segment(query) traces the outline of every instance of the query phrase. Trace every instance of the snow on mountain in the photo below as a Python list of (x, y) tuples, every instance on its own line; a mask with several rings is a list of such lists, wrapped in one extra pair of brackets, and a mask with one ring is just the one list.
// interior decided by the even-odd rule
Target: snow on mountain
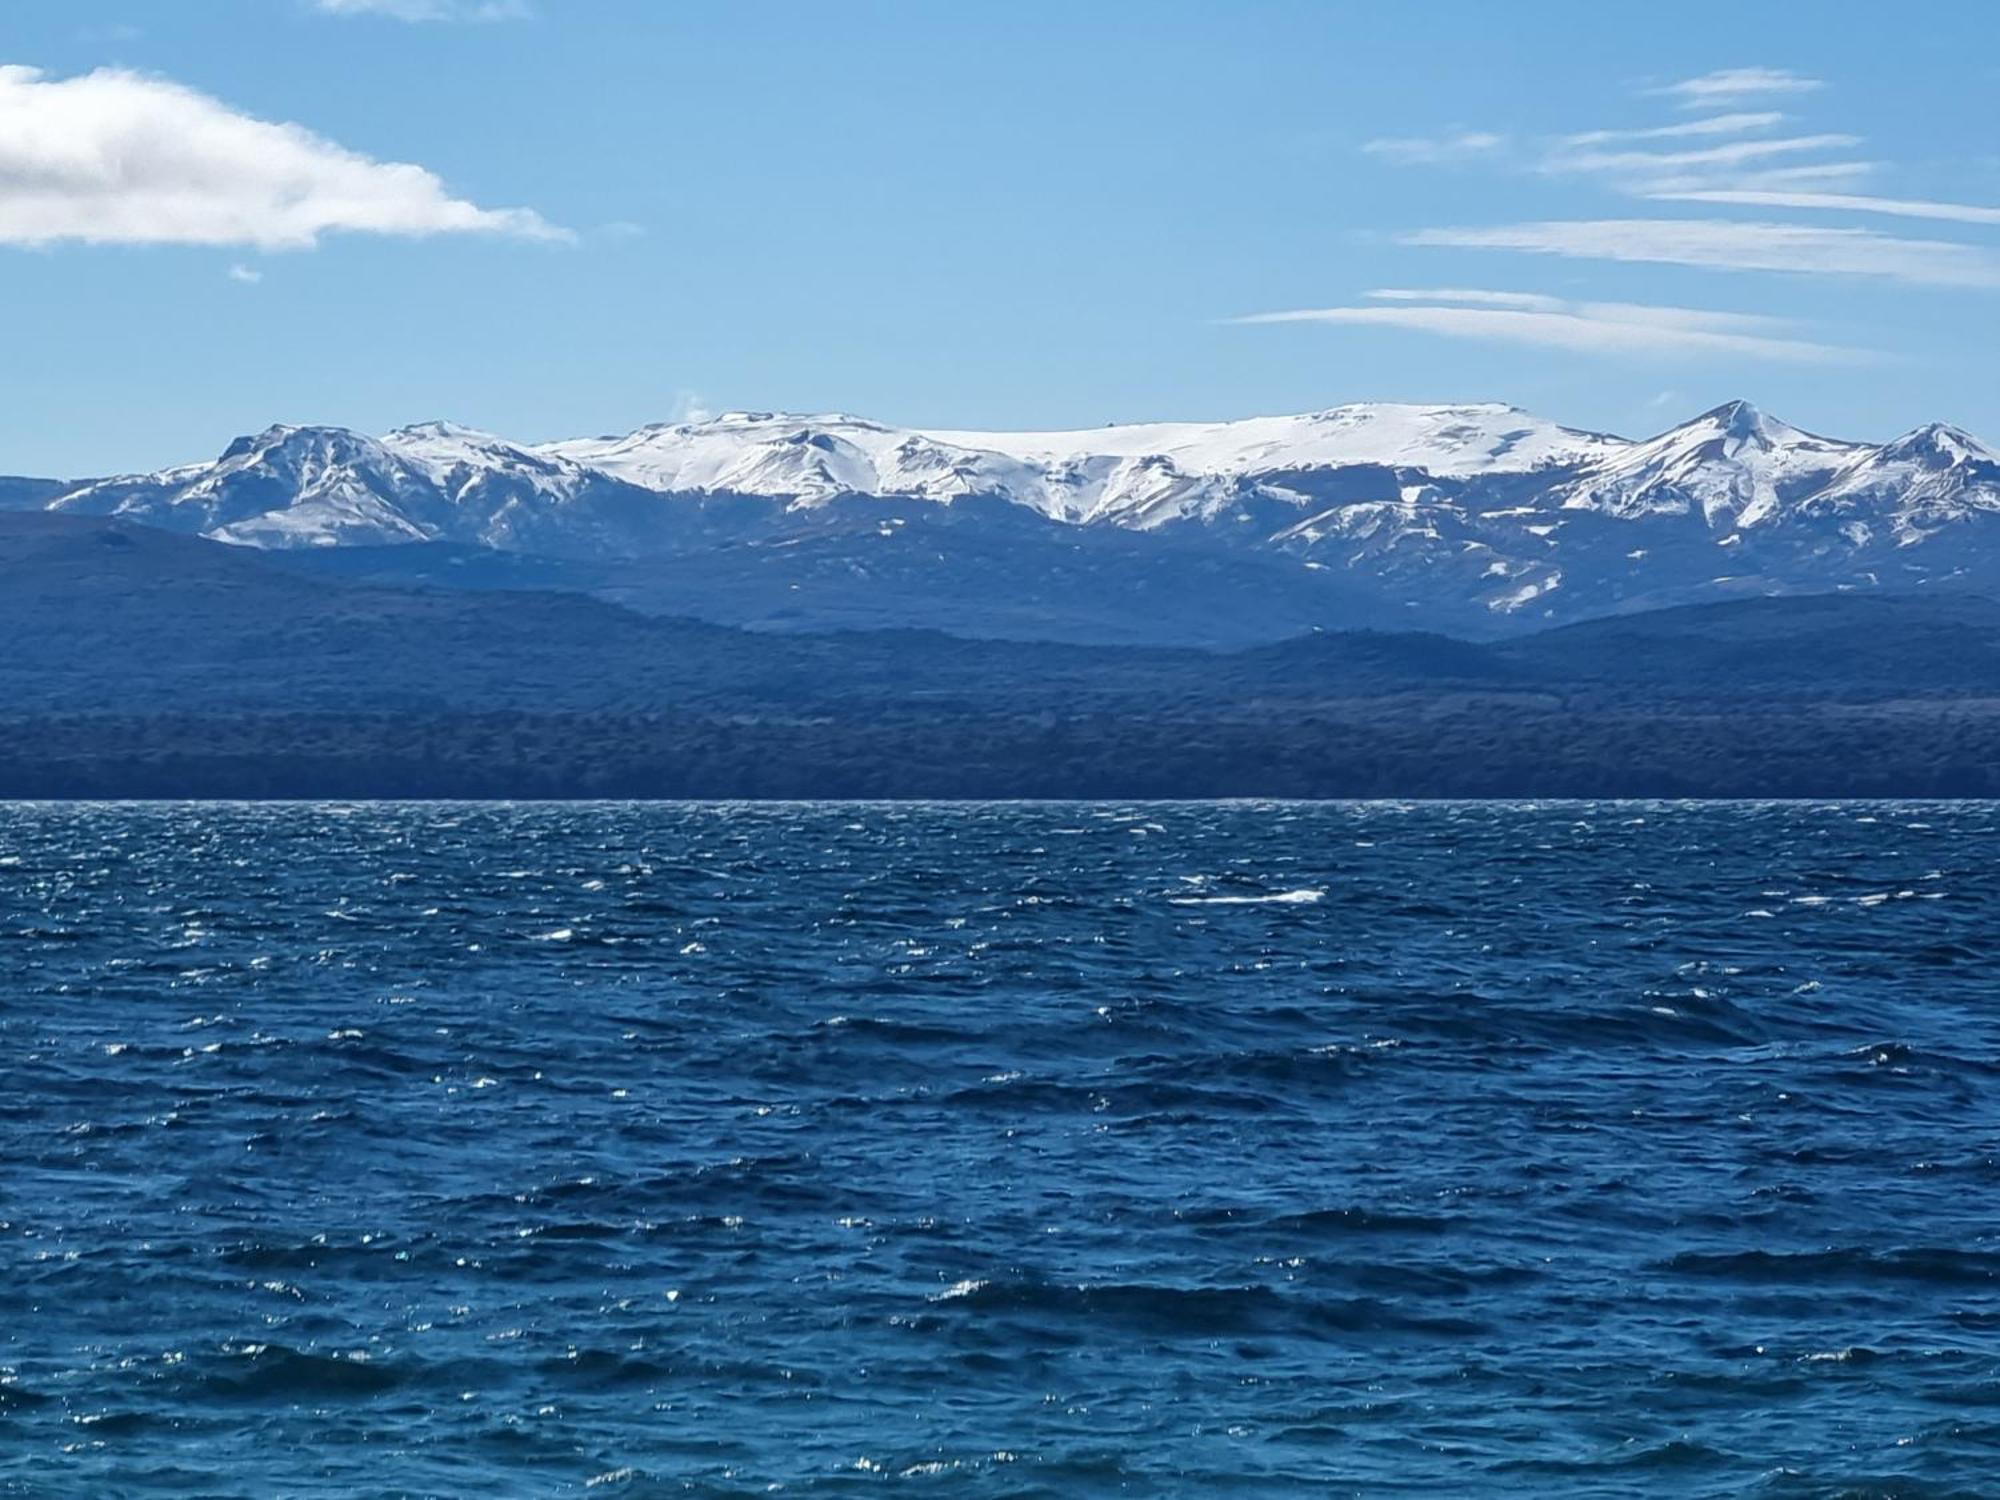
[(844, 494), (908, 493), (883, 482), (898, 469), (891, 454), (907, 435), (897, 430), (843, 415), (806, 416), (735, 411), (705, 422), (643, 427), (622, 437), (572, 440), (544, 445), (541, 451), (661, 493), (727, 492), (813, 503)]
[(968, 494), (998, 494), (1057, 519), (1145, 526), (1214, 512), (1242, 477), (1371, 465), (1418, 468), (1448, 476), (1525, 472), (1577, 463), (1625, 448), (1624, 440), (1565, 429), (1501, 404), (1463, 406), (1353, 405), (1308, 415), (1207, 423), (1156, 423), (1054, 432), (917, 431), (892, 428), (844, 415), (806, 416), (736, 412), (706, 422), (645, 427), (625, 436), (556, 442), (539, 449), (658, 491), (760, 494), (813, 504), (841, 494), (905, 495), (944, 501)]
[(433, 485), (453, 496), (463, 495), (469, 487), (489, 482), (498, 474), (550, 497), (570, 498), (595, 476), (581, 464), (512, 443), (492, 434), (445, 421), (433, 421), (400, 428), (381, 438), (382, 446), (401, 460), (423, 471)]
[(645, 543), (663, 519), (656, 497), (577, 464), (456, 424), (432, 422), (397, 430), (378, 439), (340, 428), (278, 425), (232, 443), (215, 462), (92, 482), (61, 493), (48, 508), (87, 514), (115, 515), (236, 544), (275, 548), (387, 545), (441, 540), (521, 550), (630, 550)]
[(1097, 458), (1164, 457), (1187, 474), (1218, 475), (1363, 465), (1418, 468), (1435, 475), (1454, 477), (1544, 469), (1589, 461), (1628, 446), (1623, 439), (1568, 429), (1499, 403), (1435, 406), (1378, 403), (1345, 406), (1299, 416), (1263, 417), (1216, 423), (1154, 423), (1054, 432), (931, 432), (932, 438), (954, 446), (990, 450), (1045, 467)]
[(1712, 527), (1730, 530), (1757, 525), (1776, 516), (1787, 499), (1794, 498), (1867, 450), (1865, 445), (1819, 438), (1768, 416), (1746, 402), (1734, 400), (1648, 441), (1633, 444), (1593, 465), (1562, 491), (1562, 504), (1629, 517), (1655, 512), (1696, 512)]
[(543, 445), (538, 451), (661, 493), (720, 493), (758, 495), (809, 506), (843, 495), (907, 496), (947, 502), (969, 494), (1000, 495), (1044, 513), (1074, 520), (1074, 505), (1065, 504), (1064, 486), (1034, 466), (986, 447), (956, 443), (839, 414), (813, 415), (732, 412), (704, 422), (647, 426), (625, 436), (570, 440)]
[(89, 483), (56, 498), (48, 508), (87, 514), (111, 514), (223, 540), (266, 546), (422, 540), (432, 534), (438, 497), (425, 474), (377, 440), (340, 427), (274, 425), (258, 434), (236, 439), (215, 462)]
[(1850, 526), (1868, 528), (1871, 519), (1885, 525), (1901, 547), (1917, 545), (1941, 529), (1982, 514), (2000, 513), (2000, 454), (1958, 428), (1932, 423), (1878, 448), (1864, 449), (1799, 507), (1803, 515), (1853, 516)]
[[(688, 558), (726, 548), (737, 616), (746, 590), (770, 599), (773, 619), (811, 621), (827, 591), (880, 589), (919, 598), (949, 525), (954, 568), (989, 555), (995, 578), (1022, 579), (1087, 536), (1123, 536), (1134, 544), (1089, 553), (1123, 581), (1062, 585), (1145, 590), (1145, 547), (1174, 548), (1176, 570), (1196, 556), (1258, 558), (1256, 577), (1295, 581), (1316, 600), (1337, 584), (1340, 605), (1463, 629), (1506, 620), (1536, 621), (1717, 593), (1999, 579), (2000, 454), (1959, 430), (1937, 424), (1877, 446), (1804, 433), (1739, 400), (1643, 441), (1567, 429), (1504, 405), (1356, 405), (1296, 416), (1018, 433), (901, 429), (851, 416), (738, 412), (614, 436), (530, 445), (446, 422), (427, 422), (374, 438), (333, 427), (277, 426), (233, 443), (216, 461), (69, 486), (47, 503), (54, 509), (121, 516), (248, 546), (326, 548), (433, 541), (586, 560)], [(703, 612), (702, 570), (673, 605)]]

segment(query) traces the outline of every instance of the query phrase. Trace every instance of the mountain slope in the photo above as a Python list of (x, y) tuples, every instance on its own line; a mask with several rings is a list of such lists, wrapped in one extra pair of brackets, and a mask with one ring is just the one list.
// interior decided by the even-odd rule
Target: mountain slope
[(1628, 518), (1661, 511), (1695, 511), (1711, 529), (1740, 529), (1779, 518), (1785, 503), (1815, 490), (1842, 465), (1868, 451), (1865, 445), (1823, 439), (1767, 416), (1748, 403), (1735, 400), (1649, 441), (1634, 444), (1596, 464), (1557, 492), (1563, 505)]
[(1772, 599), (1642, 614), (1491, 644), (1415, 632), (1328, 632), (1234, 653), (969, 641), (927, 631), (775, 636), (638, 614), (570, 593), (399, 588), (301, 576), (276, 555), (92, 517), (1, 514), (0, 796), (1244, 796), (1989, 794), (2000, 790), (2000, 605), (1961, 596)]
[[(1646, 441), (1574, 431), (1502, 405), (1344, 407), (1300, 416), (1030, 433), (907, 430), (850, 417), (747, 413), (535, 446), (437, 421), (372, 438), (337, 428), (278, 426), (239, 440), (213, 462), (77, 484), (6, 480), (6, 503), (127, 519), (271, 551), (457, 547), (559, 560), (593, 592), (647, 609), (767, 628), (811, 630), (858, 624), (937, 627), (972, 636), (1234, 645), (1320, 627), (1405, 625), (1488, 636), (1637, 608), (1742, 596), (1888, 587), (2000, 588), (2000, 456), (1968, 434), (1937, 424), (1880, 445), (1822, 438), (1734, 401)], [(370, 562), (390, 576), (431, 566)], [(488, 571), (457, 563), (436, 582)]]

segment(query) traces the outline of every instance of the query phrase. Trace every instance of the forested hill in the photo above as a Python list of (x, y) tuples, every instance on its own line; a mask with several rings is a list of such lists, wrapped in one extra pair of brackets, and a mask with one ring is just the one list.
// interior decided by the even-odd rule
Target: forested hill
[(639, 614), (573, 592), (435, 590), (304, 576), (264, 554), (118, 522), (26, 512), (0, 519), (0, 794), (12, 796), (990, 796), (2000, 795), (2000, 605), (1973, 596), (1868, 594), (1766, 599), (1627, 615), (1492, 644), (1417, 633), (1329, 632), (1235, 653), (970, 641), (923, 631), (779, 636)]

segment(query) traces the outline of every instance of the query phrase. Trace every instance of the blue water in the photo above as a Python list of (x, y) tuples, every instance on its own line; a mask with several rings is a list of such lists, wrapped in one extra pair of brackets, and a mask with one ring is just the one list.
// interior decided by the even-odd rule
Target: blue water
[(12, 1496), (644, 1495), (1989, 1495), (2000, 1492), (2000, 809), (1993, 805), (0, 806), (0, 1493)]

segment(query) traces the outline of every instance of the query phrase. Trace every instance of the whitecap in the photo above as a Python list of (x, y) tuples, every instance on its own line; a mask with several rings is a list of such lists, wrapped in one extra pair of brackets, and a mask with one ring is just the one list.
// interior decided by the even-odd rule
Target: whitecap
[(986, 1287), (990, 1283), (983, 1279), (966, 1279), (955, 1283), (941, 1291), (932, 1295), (928, 1300), (938, 1302), (963, 1298), (974, 1294)]
[(1326, 888), (1301, 888), (1263, 895), (1183, 896), (1169, 897), (1169, 903), (1177, 905), (1297, 905), (1317, 903), (1326, 896)]

